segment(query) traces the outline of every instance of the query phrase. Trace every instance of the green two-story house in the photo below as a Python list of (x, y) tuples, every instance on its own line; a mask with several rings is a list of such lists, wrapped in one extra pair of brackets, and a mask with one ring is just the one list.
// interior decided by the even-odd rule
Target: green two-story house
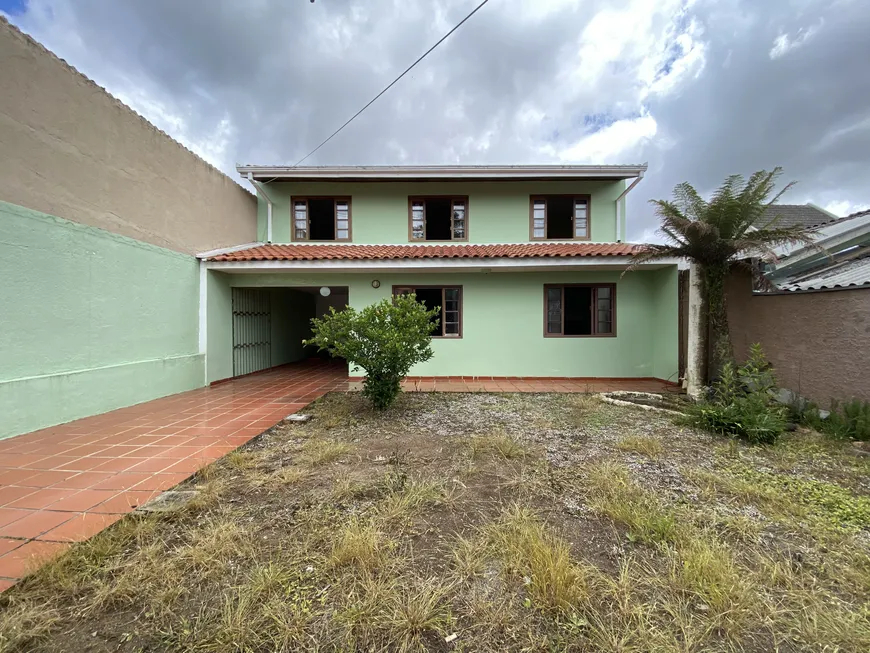
[(433, 339), (434, 358), (411, 371), (415, 376), (448, 377), (654, 378), (675, 381), (678, 367), (678, 277), (676, 260), (647, 265), (625, 273), (635, 246), (626, 243), (625, 194), (644, 177), (645, 166), (433, 166), (311, 167), (238, 166), (237, 171), (255, 186), (258, 197), (258, 242), (201, 254), (200, 345), (205, 354), (208, 383), (299, 360), (311, 354), (302, 346), (311, 318), (349, 305), (358, 308), (400, 292), (414, 291), (419, 300), (442, 309)]

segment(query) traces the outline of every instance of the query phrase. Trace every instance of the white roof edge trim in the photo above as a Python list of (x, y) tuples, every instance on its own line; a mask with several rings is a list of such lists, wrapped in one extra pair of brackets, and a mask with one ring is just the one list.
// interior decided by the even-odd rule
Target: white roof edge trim
[(204, 259), (215, 256), (267, 245), (269, 243), (263, 242), (254, 242), (245, 244), (232, 246), (201, 252), (194, 255), (199, 259)]
[(554, 165), (502, 166), (313, 166), (305, 167), (237, 165), (236, 170), (241, 176), (246, 177), (250, 174), (255, 178), (312, 178), (335, 179), (350, 178), (395, 179), (429, 177), (435, 179), (447, 179), (466, 178), (470, 179), (499, 177), (507, 179), (518, 177), (574, 178), (595, 177), (610, 177), (616, 179), (626, 179), (639, 176), (648, 169), (647, 163), (638, 165)]
[[(503, 269), (511, 268), (518, 269), (528, 268), (610, 266), (617, 268), (625, 267), (632, 262), (632, 256), (596, 255), (588, 255), (583, 257), (469, 258), (447, 259), (442, 258), (428, 259), (322, 260), (268, 261), (208, 261), (204, 264), (210, 269), (223, 270), (252, 270), (275, 271), (279, 270), (304, 271), (356, 270), (371, 270), (400, 269), (406, 271), (414, 269), (423, 270)], [(644, 263), (638, 267), (677, 265), (679, 260), (675, 258)]]

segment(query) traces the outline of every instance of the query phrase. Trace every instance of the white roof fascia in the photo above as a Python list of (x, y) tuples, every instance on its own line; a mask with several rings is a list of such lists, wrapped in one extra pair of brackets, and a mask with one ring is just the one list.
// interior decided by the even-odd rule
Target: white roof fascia
[[(208, 261), (204, 264), (210, 269), (239, 272), (243, 271), (276, 272), (281, 271), (308, 272), (388, 271), (393, 270), (406, 272), (414, 270), (423, 271), (445, 271), (511, 270), (550, 269), (554, 268), (573, 269), (582, 268), (623, 269), (632, 263), (632, 256), (602, 256), (560, 257), (490, 258), (462, 258), (338, 260), (248, 261)], [(641, 264), (639, 268), (659, 268), (678, 264), (679, 259), (673, 258)]]
[(205, 259), (223, 254), (232, 253), (237, 251), (259, 247), (267, 245), (269, 243), (261, 242), (254, 242), (245, 244), (216, 249), (198, 253), (194, 256), (199, 259)]
[(254, 178), (277, 179), (317, 179), (330, 180), (353, 179), (390, 180), (413, 179), (514, 179), (521, 178), (562, 179), (609, 178), (616, 180), (638, 177), (647, 170), (647, 164), (637, 165), (569, 165), (489, 166), (327, 166), (305, 167), (237, 165), (236, 169), (242, 177), (247, 177), (250, 173)]

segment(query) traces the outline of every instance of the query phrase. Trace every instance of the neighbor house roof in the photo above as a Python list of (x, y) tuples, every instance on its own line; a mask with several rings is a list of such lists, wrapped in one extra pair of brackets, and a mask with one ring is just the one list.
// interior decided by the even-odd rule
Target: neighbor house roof
[(780, 289), (789, 291), (806, 290), (815, 290), (866, 286), (870, 286), (870, 246), (858, 246), (853, 254), (844, 260), (839, 260), (814, 271), (784, 279), (778, 284)]
[(329, 180), (352, 181), (379, 181), (402, 180), (415, 181), (438, 180), (537, 180), (621, 180), (639, 177), (648, 169), (646, 164), (633, 165), (526, 165), (386, 166), (308, 166), (304, 167), (282, 166), (238, 165), (236, 169), (242, 177), (261, 180), (325, 181)]
[(801, 226), (807, 228), (815, 227), (839, 220), (840, 218), (812, 204), (797, 205), (777, 204), (767, 209), (761, 222), (765, 225), (776, 218), (776, 227), (788, 227)]
[(540, 243), (536, 244), (391, 245), (332, 245), (298, 244), (264, 245), (208, 256), (204, 260), (229, 262), (238, 261), (306, 261), (329, 260), (390, 260), (413, 259), (449, 259), (538, 258), (553, 257), (626, 256), (633, 254), (637, 249), (636, 245), (620, 243), (597, 244), (593, 243)]

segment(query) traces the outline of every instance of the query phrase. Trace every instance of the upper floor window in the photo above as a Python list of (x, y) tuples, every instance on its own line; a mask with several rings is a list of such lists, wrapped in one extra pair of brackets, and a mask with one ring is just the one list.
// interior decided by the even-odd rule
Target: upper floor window
[(293, 197), (291, 201), (293, 226), (293, 241), (351, 241), (351, 203), (349, 197)]
[(600, 284), (596, 285), (582, 284), (551, 285), (547, 283), (544, 287), (544, 307), (545, 337), (580, 336), (615, 336), (615, 284)]
[(530, 197), (530, 234), (532, 240), (590, 240), (589, 204), (590, 200), (588, 195), (544, 195)]
[(409, 197), (409, 241), (468, 241), (468, 197), (445, 197)]

